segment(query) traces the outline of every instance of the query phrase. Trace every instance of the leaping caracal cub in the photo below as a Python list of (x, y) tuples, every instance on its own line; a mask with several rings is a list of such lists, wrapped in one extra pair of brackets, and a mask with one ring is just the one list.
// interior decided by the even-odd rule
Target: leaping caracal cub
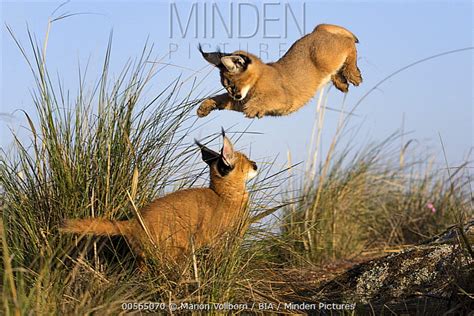
[(221, 82), (227, 92), (210, 98), (203, 101), (197, 111), (199, 117), (207, 116), (214, 109), (225, 109), (243, 112), (247, 118), (285, 115), (296, 111), (304, 105), (313, 97), (317, 90), (331, 80), (338, 90), (347, 92), (350, 83), (357, 87), (362, 81), (361, 73), (357, 66), (356, 36), (346, 29), (337, 25), (321, 24), (316, 27), (312, 33), (306, 35), (294, 43), (283, 57), (273, 63), (264, 63), (256, 56), (244, 51), (239, 51), (229, 54), (218, 52), (206, 53), (199, 49), (205, 59), (210, 63), (219, 68), (220, 72)]
[(219, 154), (196, 141), (201, 150), (203, 161), (208, 164), (210, 171), (210, 188), (194, 188), (177, 191), (155, 200), (141, 211), (142, 224), (137, 218), (123, 221), (116, 221), (97, 218), (85, 219), (68, 219), (60, 229), (64, 232), (99, 235), (122, 235), (127, 239), (135, 253), (142, 259), (144, 246), (151, 241), (164, 252), (165, 257), (176, 261), (191, 250), (191, 238), (196, 249), (210, 244), (238, 224), (248, 201), (248, 193), (246, 189), (246, 182), (257, 174), (257, 165), (244, 154), (234, 150), (231, 141), (222, 132), (223, 146)]

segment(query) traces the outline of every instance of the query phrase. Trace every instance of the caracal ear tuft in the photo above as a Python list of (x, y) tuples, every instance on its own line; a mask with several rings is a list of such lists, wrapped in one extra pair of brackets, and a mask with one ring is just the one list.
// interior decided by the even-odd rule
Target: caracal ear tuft
[(225, 56), (220, 59), (222, 63), (230, 73), (237, 73), (242, 71), (243, 70), (244, 70), (245, 61), (241, 56), (235, 55), (231, 55), (229, 56)]
[(199, 51), (205, 60), (211, 64), (217, 67), (218, 67), (222, 66), (221, 59), (221, 58), (224, 54), (219, 51), (219, 50), (215, 52), (204, 52), (202, 48), (202, 46), (199, 42), (198, 49)]
[(222, 130), (223, 134), (223, 146), (221, 151), (221, 155), (225, 164), (231, 167), (234, 163), (234, 158), (235, 158), (233, 146), (230, 140), (225, 136), (224, 131), (225, 130)]
[(195, 141), (196, 145), (200, 147), (202, 155), (202, 160), (209, 165), (211, 165), (211, 164), (219, 159), (221, 155), (218, 153), (208, 148), (195, 139)]

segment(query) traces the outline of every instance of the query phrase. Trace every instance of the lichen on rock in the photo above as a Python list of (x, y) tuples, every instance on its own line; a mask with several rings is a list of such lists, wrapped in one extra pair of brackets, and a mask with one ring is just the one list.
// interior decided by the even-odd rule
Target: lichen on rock
[(367, 304), (372, 309), (378, 306), (382, 309), (388, 306), (396, 310), (398, 306), (404, 311), (408, 311), (410, 307), (409, 301), (417, 308), (422, 303), (425, 309), (429, 307), (433, 312), (452, 308), (452, 304), (459, 300), (469, 300), (469, 296), (464, 293), (474, 293), (474, 261), (469, 243), (472, 238), (474, 223), (471, 219), (462, 229), (462, 235), (459, 227), (452, 227), (427, 243), (406, 248), (402, 251), (356, 265), (344, 273), (320, 286), (311, 296), (311, 300), (317, 301), (323, 299), (338, 302), (356, 302), (360, 304)]

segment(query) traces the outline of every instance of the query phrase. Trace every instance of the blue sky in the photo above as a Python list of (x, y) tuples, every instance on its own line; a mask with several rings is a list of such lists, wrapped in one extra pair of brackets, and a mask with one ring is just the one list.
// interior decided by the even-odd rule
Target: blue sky
[[(112, 1), (96, 2), (74, 1), (64, 6), (59, 12), (86, 12), (94, 14), (76, 16), (56, 22), (50, 34), (47, 56), (47, 62), (51, 73), (59, 73), (66, 88), (77, 91), (77, 63), (84, 65), (90, 58), (89, 73), (92, 80), (96, 79), (103, 60), (109, 34), (113, 29), (112, 72), (118, 74), (126, 60), (139, 55), (147, 38), (155, 44), (155, 54), (162, 56), (173, 50), (163, 61), (172, 64), (163, 70), (147, 91), (149, 99), (177, 76), (202, 78), (211, 73), (199, 88), (204, 94), (220, 89), (218, 71), (208, 67), (196, 74), (206, 64), (195, 49), (199, 42), (213, 47), (220, 46), (229, 51), (242, 48), (258, 54), (266, 61), (274, 61), (301, 36), (300, 29), (308, 33), (319, 23), (339, 24), (348, 28), (359, 37), (359, 64), (364, 80), (360, 87), (351, 87), (346, 99), (346, 108), (351, 107), (378, 82), (394, 71), (417, 60), (447, 51), (473, 46), (472, 1), (363, 1), (290, 2), (289, 7), (283, 2), (272, 1), (260, 2), (204, 2), (179, 1), (173, 6), (168, 2)], [(382, 140), (402, 126), (407, 133), (404, 140), (415, 139), (419, 154), (431, 152), (438, 158), (439, 168), (443, 167), (439, 134), (443, 140), (450, 166), (455, 166), (464, 161), (473, 145), (473, 49), (433, 59), (411, 68), (388, 80), (361, 103), (350, 123), (350, 127), (359, 131), (355, 137), (345, 140), (357, 149), (372, 141)], [(26, 24), (41, 41), (45, 35), (47, 19), (60, 2), (2, 2), (1, 13), (2, 18), (1, 113), (14, 113), (14, 119), (10, 120), (0, 117), (0, 146), (7, 148), (11, 142), (8, 127), (18, 130), (26, 124), (23, 116), (14, 110), (23, 109), (30, 113), (34, 111), (30, 93), (35, 85), (27, 66), (6, 30), (5, 23), (10, 26), (22, 43), (27, 44)], [(258, 161), (271, 159), (278, 154), (281, 165), (286, 162), (287, 151), (291, 152), (293, 163), (306, 158), (316, 114), (316, 98), (301, 110), (287, 117), (246, 120), (241, 113), (221, 111), (212, 113), (202, 120), (203, 125), (188, 141), (220, 131), (220, 125), (239, 132), (251, 124), (250, 130), (263, 133), (262, 135), (245, 135), (236, 147), (253, 153), (252, 158)], [(339, 117), (337, 112), (327, 111), (322, 141), (323, 149), (327, 149)], [(335, 89), (329, 89), (328, 106), (340, 109), (344, 95)], [(194, 5), (198, 12), (192, 16), (187, 35), (182, 35), (177, 22), (177, 16), (184, 26)], [(230, 17), (232, 17), (232, 33), (229, 37)], [(213, 3), (217, 10), (212, 18)], [(243, 38), (253, 33), (252, 38)]]

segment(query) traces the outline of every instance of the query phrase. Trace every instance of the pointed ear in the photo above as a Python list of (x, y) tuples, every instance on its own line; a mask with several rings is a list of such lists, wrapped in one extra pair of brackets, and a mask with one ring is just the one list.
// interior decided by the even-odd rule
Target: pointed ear
[(224, 163), (228, 166), (233, 166), (234, 162), (234, 158), (235, 158), (233, 146), (231, 142), (225, 135), (224, 130), (222, 130), (223, 142), (223, 146), (221, 150), (221, 156)]
[(220, 59), (222, 63), (226, 68), (229, 72), (234, 73), (242, 72), (246, 67), (245, 60), (241, 56), (235, 55), (231, 55), (229, 56), (224, 56), (220, 58)]
[(202, 155), (202, 160), (208, 164), (210, 166), (211, 164), (219, 159), (221, 155), (218, 153), (206, 147), (196, 140), (195, 141), (196, 145), (197, 145), (200, 147)]
[(200, 43), (198, 47), (198, 48), (204, 59), (211, 64), (217, 67), (218, 67), (222, 66), (221, 57), (225, 55), (219, 51), (215, 52), (204, 52), (202, 49), (202, 47)]

